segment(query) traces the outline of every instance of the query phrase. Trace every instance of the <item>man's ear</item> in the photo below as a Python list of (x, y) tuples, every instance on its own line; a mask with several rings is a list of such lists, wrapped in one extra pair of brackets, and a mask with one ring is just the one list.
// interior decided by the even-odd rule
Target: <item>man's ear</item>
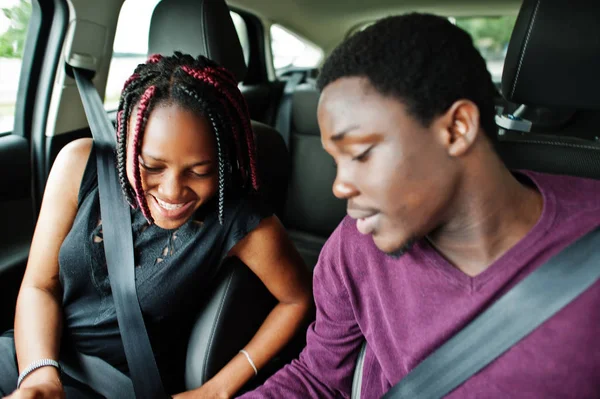
[(439, 134), (443, 144), (446, 148), (449, 155), (455, 157), (459, 157), (465, 154), (470, 150), (477, 139), (480, 132), (480, 115), (478, 107), (472, 101), (462, 99), (456, 101), (438, 120), (436, 123)]

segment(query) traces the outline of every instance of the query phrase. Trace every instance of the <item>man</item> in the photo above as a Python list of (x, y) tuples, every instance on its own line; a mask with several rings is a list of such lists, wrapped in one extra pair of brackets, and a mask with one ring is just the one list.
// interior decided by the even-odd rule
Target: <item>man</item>
[[(347, 202), (348, 214), (327, 242), (314, 273), (314, 291), (318, 317), (307, 333), (307, 346), (300, 357), (244, 398), (349, 397), (354, 366), (362, 341), (368, 342), (363, 372), (362, 398), (379, 398), (426, 357), (523, 278), (575, 240), (600, 225), (600, 182), (524, 171), (511, 173), (495, 152), (491, 137), (496, 131), (494, 124), (493, 86), (485, 64), (468, 35), (443, 18), (430, 15), (413, 14), (383, 19), (342, 43), (327, 59), (318, 82), (322, 92), (317, 113), (323, 144), (339, 166), (332, 191)], [(600, 378), (600, 345), (595, 344), (600, 332), (600, 284), (594, 285), (545, 323), (451, 393), (451, 398), (500, 397), (596, 397)]]

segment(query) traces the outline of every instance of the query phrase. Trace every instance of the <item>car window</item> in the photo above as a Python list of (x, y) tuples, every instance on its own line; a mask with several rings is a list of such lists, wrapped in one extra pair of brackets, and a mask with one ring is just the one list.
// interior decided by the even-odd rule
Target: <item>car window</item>
[[(120, 93), (124, 83), (138, 64), (146, 62), (148, 49), (148, 37), (151, 19), (153, 11), (160, 0), (126, 0), (123, 4), (119, 17), (113, 47), (113, 52), (106, 87), (104, 104), (105, 110), (112, 111), (117, 109)], [(246, 24), (239, 14), (232, 12), (232, 18), (242, 46), (246, 60), (248, 60), (249, 44)]]
[(147, 58), (148, 44), (148, 36), (152, 12), (160, 0), (126, 0), (123, 4), (120, 12), (113, 47), (113, 52), (106, 87), (104, 103), (105, 109), (110, 110), (116, 110), (118, 106), (119, 97), (124, 83), (131, 74), (137, 65), (144, 62)]
[(0, 133), (5, 133), (13, 130), (15, 109), (25, 41), (32, 8), (30, 0), (0, 0), (0, 109)]
[(501, 16), (499, 17), (465, 17), (449, 18), (452, 22), (469, 33), (472, 37), (475, 46), (480, 52), (486, 61), (488, 69), (494, 82), (500, 82), (501, 80), (504, 61), (510, 37), (516, 21), (516, 16)]
[(230, 14), (234, 23), (235, 28), (238, 35), (243, 52), (245, 61), (248, 66), (250, 52), (250, 46), (247, 27), (245, 20), (237, 13), (232, 11), (231, 10)]
[(277, 24), (273, 24), (270, 29), (273, 60), (274, 67), (277, 75), (280, 75), (290, 68), (304, 67), (309, 68), (318, 66), (323, 59), (324, 53), (322, 49), (281, 26)]

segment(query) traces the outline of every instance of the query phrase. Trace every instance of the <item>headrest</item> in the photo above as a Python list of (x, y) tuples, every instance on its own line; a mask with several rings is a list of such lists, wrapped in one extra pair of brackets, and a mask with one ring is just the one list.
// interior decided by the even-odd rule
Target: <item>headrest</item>
[(157, 5), (152, 16), (149, 34), (149, 54), (159, 53), (167, 56), (177, 50), (195, 56), (202, 55), (218, 63), (233, 73), (239, 81), (244, 79), (246, 72), (246, 66), (241, 45), (227, 6), (223, 0), (162, 0)]
[(512, 102), (523, 104), (584, 109), (600, 109), (600, 22), (600, 2), (585, 0), (524, 0), (511, 37), (504, 66), (502, 81), (502, 91), (505, 98)]
[(314, 85), (308, 84), (301, 84), (295, 88), (292, 100), (292, 122), (294, 130), (300, 134), (307, 135), (320, 136), (320, 131), (317, 119), (317, 110), (320, 94), (318, 90)]

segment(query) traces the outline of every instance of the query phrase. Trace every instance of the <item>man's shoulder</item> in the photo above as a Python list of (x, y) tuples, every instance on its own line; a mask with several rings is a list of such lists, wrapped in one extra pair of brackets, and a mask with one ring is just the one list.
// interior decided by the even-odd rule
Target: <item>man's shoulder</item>
[(596, 204), (600, 205), (600, 180), (575, 176), (551, 174), (529, 171), (523, 171), (527, 176), (532, 179), (537, 186), (543, 191), (550, 192), (555, 195), (560, 202), (572, 202)]

